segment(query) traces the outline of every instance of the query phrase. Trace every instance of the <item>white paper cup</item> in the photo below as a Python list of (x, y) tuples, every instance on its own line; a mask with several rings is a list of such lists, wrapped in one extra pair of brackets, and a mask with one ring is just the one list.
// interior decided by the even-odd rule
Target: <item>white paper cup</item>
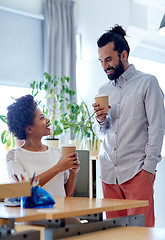
[(95, 102), (99, 103), (101, 107), (102, 105), (107, 113), (109, 109), (108, 104), (108, 96), (106, 95), (98, 95), (96, 96), (95, 97)]

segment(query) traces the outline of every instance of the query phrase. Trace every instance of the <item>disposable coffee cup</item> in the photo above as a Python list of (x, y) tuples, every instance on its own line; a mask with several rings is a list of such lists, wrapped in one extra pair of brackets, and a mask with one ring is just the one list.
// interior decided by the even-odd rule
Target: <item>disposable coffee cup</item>
[(65, 157), (69, 155), (71, 153), (76, 152), (76, 146), (74, 145), (62, 145), (62, 156)]
[(103, 95), (99, 94), (101, 95), (96, 95), (95, 98), (95, 102), (99, 103), (101, 107), (102, 105), (107, 113), (109, 109), (108, 104), (108, 96), (107, 95)]

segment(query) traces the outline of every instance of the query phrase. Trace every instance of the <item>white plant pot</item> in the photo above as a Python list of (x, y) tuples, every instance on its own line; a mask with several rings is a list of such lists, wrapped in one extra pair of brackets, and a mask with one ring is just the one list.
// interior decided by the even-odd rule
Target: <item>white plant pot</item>
[(59, 148), (59, 139), (42, 139), (42, 143), (48, 146), (53, 147)]

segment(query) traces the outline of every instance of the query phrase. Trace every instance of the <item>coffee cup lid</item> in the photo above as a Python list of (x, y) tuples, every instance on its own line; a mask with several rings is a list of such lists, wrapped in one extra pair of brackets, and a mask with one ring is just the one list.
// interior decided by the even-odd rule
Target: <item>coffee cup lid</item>
[(64, 144), (60, 147), (76, 147), (76, 145), (74, 144)]
[(109, 96), (105, 94), (99, 94), (95, 96), (95, 98), (100, 97)]

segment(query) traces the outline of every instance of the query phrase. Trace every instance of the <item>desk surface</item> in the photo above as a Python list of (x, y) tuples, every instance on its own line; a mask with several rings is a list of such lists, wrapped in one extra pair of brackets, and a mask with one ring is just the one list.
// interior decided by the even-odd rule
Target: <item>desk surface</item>
[[(136, 227), (130, 227), (126, 226), (128, 227), (118, 227), (100, 231), (92, 232), (93, 233), (84, 234), (77, 236), (68, 237), (67, 240), (71, 240), (69, 239), (76, 240), (94, 240), (92, 239), (98, 240), (102, 239), (103, 240), (107, 240), (111, 239), (118, 240), (140, 240), (138, 239), (147, 240), (164, 240), (165, 238), (165, 229), (154, 228)], [(66, 238), (64, 239), (62, 238), (61, 240), (66, 240)]]
[(65, 198), (61, 197), (55, 197), (56, 204), (55, 204), (53, 208), (33, 209), (23, 209), (19, 207), (5, 207), (3, 203), (0, 203), (0, 218), (3, 219), (9, 219), (14, 218), (16, 222), (28, 221), (32, 221), (44, 219), (59, 219), (78, 216), (90, 214), (100, 213), (106, 211), (112, 211), (126, 209), (147, 206), (149, 201), (127, 200), (108, 199), (90, 198), (68, 197)]

